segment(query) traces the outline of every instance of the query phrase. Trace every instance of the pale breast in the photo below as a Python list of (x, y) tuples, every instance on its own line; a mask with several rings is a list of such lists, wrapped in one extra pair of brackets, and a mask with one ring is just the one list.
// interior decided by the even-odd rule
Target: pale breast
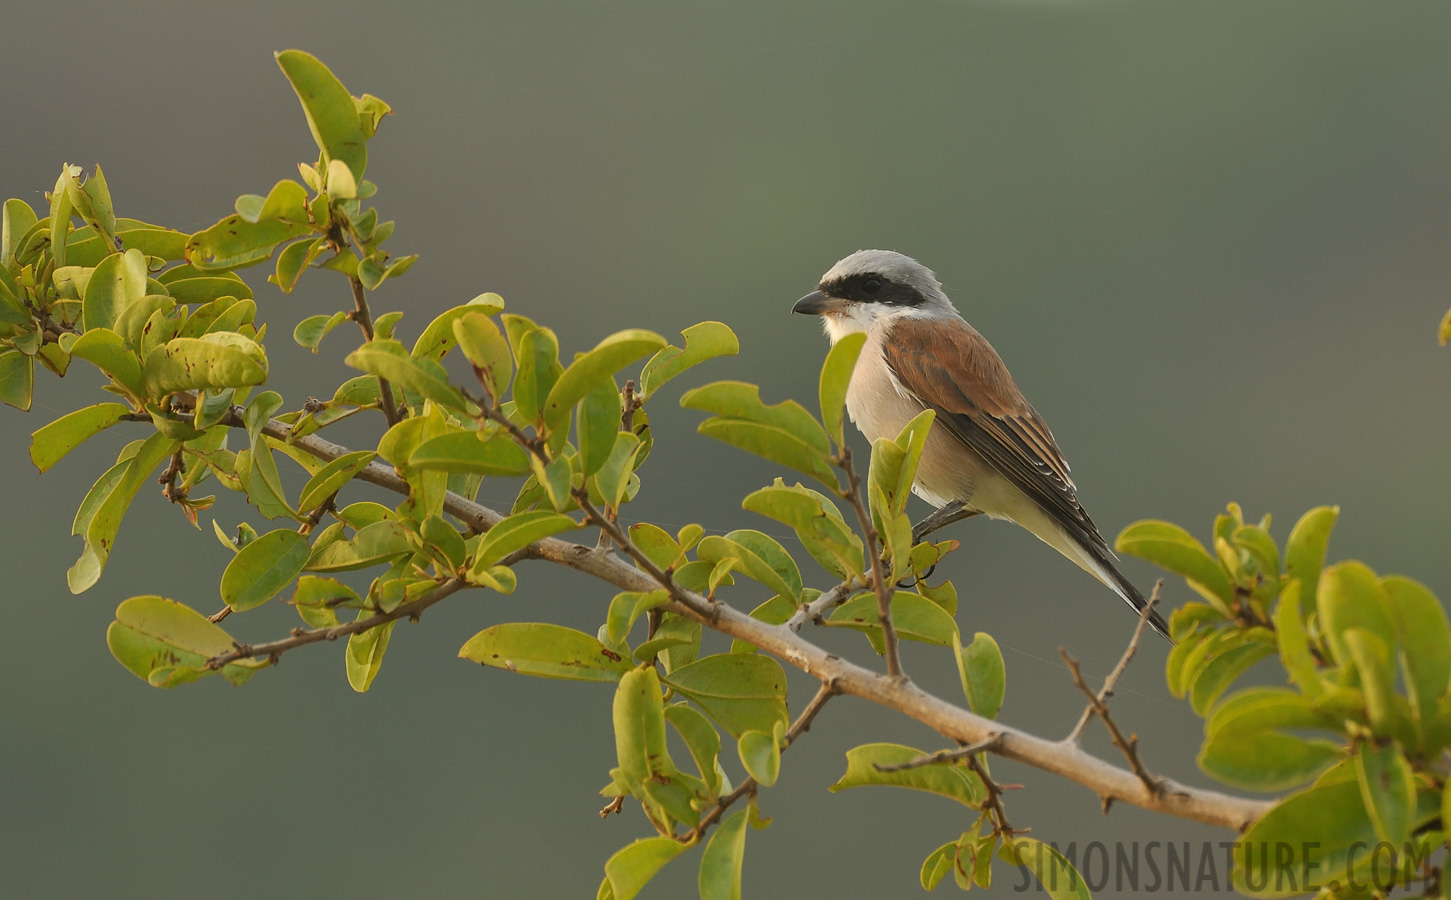
[[(873, 329), (869, 334), (853, 373), (847, 394), (847, 410), (850, 417), (869, 441), (885, 438), (895, 439), (908, 422), (924, 410), (924, 405), (902, 389), (884, 361), (880, 341), (885, 329)], [(914, 492), (931, 504), (939, 507), (955, 500), (970, 500), (978, 476), (985, 463), (942, 427), (934, 424), (919, 464)]]

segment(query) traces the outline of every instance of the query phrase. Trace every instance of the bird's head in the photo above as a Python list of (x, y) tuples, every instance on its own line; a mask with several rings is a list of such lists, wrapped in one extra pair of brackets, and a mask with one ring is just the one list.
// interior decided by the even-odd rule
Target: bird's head
[(893, 251), (879, 250), (861, 250), (839, 261), (822, 277), (817, 290), (796, 301), (793, 312), (822, 316), (825, 329), (833, 343), (846, 334), (856, 331), (869, 331), (876, 325), (905, 317), (929, 318), (958, 315), (932, 271), (911, 258)]

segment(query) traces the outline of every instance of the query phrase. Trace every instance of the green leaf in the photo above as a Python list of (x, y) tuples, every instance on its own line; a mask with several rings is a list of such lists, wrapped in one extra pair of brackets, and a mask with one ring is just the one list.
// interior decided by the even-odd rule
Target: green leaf
[(566, 418), (570, 410), (594, 388), (608, 379), (621, 368), (666, 345), (664, 338), (653, 332), (637, 329), (619, 332), (604, 339), (595, 348), (579, 357), (563, 371), (550, 389), (541, 411), (546, 426), (553, 430)]
[(508, 436), (501, 433), (463, 431), (444, 434), (421, 443), (409, 455), (407, 464), (420, 469), (434, 469), (452, 473), (492, 476), (513, 476), (528, 473), (531, 469), (529, 454)]
[(523, 674), (549, 678), (605, 682), (619, 681), (623, 674), (631, 670), (632, 664), (591, 636), (572, 629), (547, 623), (511, 623), (493, 626), (478, 633), (461, 648), (459, 656), (485, 665)]
[(721, 789), (718, 761), (721, 744), (719, 735), (706, 717), (685, 703), (678, 703), (664, 707), (664, 717), (675, 729), (685, 743), (711, 795), (717, 795)]
[(341, 606), (361, 608), (363, 599), (349, 587), (334, 579), (320, 576), (305, 575), (299, 578), (291, 602), (305, 623), (314, 628), (332, 627), (339, 624), (335, 609)]
[[(107, 629), (107, 644), (113, 655), (124, 667), (153, 686), (170, 687), (212, 674), (205, 666), (208, 660), (234, 649), (235, 640), (223, 630), (193, 610), (172, 600), (153, 595), (129, 598), (117, 608), (116, 619)], [(234, 684), (244, 683), (260, 664), (240, 661), (221, 667), (221, 674)]]
[(543, 489), (550, 506), (557, 511), (564, 511), (575, 507), (570, 491), (574, 474), (569, 459), (562, 456), (553, 460), (546, 465), (531, 455), (530, 460), (531, 469), (539, 486)]
[[(122, 338), (127, 346), (138, 350), (143, 357), (150, 349), (177, 336), (177, 331), (184, 323), (185, 311), (178, 317), (173, 318), (177, 304), (172, 297), (161, 295), (145, 295), (131, 302), (117, 317), (112, 327)], [(161, 318), (153, 320), (160, 313)]]
[(685, 349), (668, 346), (656, 353), (642, 369), (640, 394), (647, 399), (666, 383), (694, 366), (711, 358), (737, 354), (739, 350), (738, 340), (729, 327), (720, 322), (708, 321), (691, 326), (682, 332), (685, 342)]
[(1259, 572), (1265, 577), (1272, 580), (1278, 578), (1280, 563), (1278, 549), (1267, 530), (1257, 525), (1244, 525), (1235, 530), (1232, 537), (1232, 543), (1249, 554), (1254, 561)]
[(1091, 900), (1091, 895), (1083, 879), (1068, 859), (1052, 845), (1031, 838), (1015, 837), (1003, 846), (1019, 865), (1026, 866), (1052, 900)]
[(242, 548), (226, 567), (221, 580), (221, 593), (223, 601), (235, 612), (242, 612), (260, 605), (278, 593), (299, 575), (309, 556), (307, 537), (289, 529), (278, 529), (263, 535)]
[(268, 280), (274, 283), (285, 293), (289, 294), (295, 289), (303, 270), (313, 263), (326, 247), (326, 239), (321, 238), (313, 240), (299, 240), (288, 244), (277, 256), (275, 272)]
[(785, 674), (778, 662), (768, 656), (725, 653), (709, 656), (674, 671), (663, 679), (667, 685), (696, 703), (731, 735), (737, 737), (750, 730), (773, 733), (776, 721), (788, 721)]
[(545, 329), (536, 327), (528, 331), (522, 336), (517, 354), (518, 370), (514, 386), (514, 398), (517, 410), (521, 418), (528, 422), (542, 422), (545, 405), (562, 371), (558, 358), (558, 345), (553, 333)]
[(924, 890), (933, 891), (947, 874), (953, 870), (956, 860), (957, 842), (949, 842), (935, 849), (924, 861), (921, 868), (919, 878)]
[[(391, 620), (381, 625), (349, 636), (345, 654), (346, 673), (350, 686), (357, 692), (362, 693), (368, 690), (380, 669), (396, 620)], [(360, 609), (358, 616), (362, 618), (370, 612)]]
[(491, 527), (484, 535), (477, 548), (472, 566), (475, 571), (488, 568), (508, 555), (546, 537), (583, 526), (566, 516), (551, 511), (529, 511), (510, 516)]
[(1274, 613), (1274, 624), (1278, 639), (1279, 652), (1285, 669), (1295, 683), (1308, 698), (1317, 698), (1324, 692), (1316, 664), (1310, 650), (1310, 644), (1301, 610), (1302, 583), (1297, 579), (1292, 579), (1281, 591), (1280, 599)]
[(376, 290), (385, 280), (402, 276), (411, 268), (418, 258), (416, 254), (400, 258), (384, 265), (389, 255), (383, 251), (378, 251), (358, 263), (357, 272), (359, 279), (367, 290)]
[(1410, 834), (1416, 808), (1416, 785), (1413, 771), (1398, 747), (1393, 743), (1377, 748), (1366, 742), (1361, 742), (1355, 757), (1356, 772), (1362, 800), (1379, 839), (1396, 848), (1404, 847)]
[(775, 735), (757, 731), (746, 731), (738, 739), (738, 752), (743, 765), (749, 775), (755, 779), (760, 785), (768, 787), (773, 786), (779, 776), (780, 760), (779, 735), (784, 732), (785, 723), (777, 721)]
[(312, 476), (303, 489), (298, 504), (299, 511), (310, 511), (316, 508), (350, 481), (374, 459), (376, 453), (369, 451), (355, 451), (339, 457), (327, 463)]
[(1206, 739), (1197, 759), (1202, 770), (1226, 784), (1251, 790), (1280, 791), (1300, 785), (1314, 778), (1342, 756), (1342, 748), (1336, 743), (1299, 737), (1289, 730), (1310, 728), (1333, 729), (1334, 722), (1317, 711), (1313, 701), (1302, 695), (1278, 688), (1252, 688), (1237, 694), (1218, 707), (1206, 725)]
[(1185, 530), (1171, 523), (1152, 520), (1143, 520), (1127, 526), (1117, 539), (1114, 546), (1118, 552), (1139, 557), (1186, 578), (1192, 587), (1211, 602), (1226, 606), (1234, 602), (1234, 590), (1225, 571), (1200, 543)]
[(620, 393), (612, 377), (603, 380), (580, 402), (575, 422), (581, 470), (586, 477), (592, 475), (606, 463), (614, 447), (616, 433), (620, 433), (622, 425), (622, 405)]
[[(917, 594), (898, 591), (893, 594), (891, 605), (892, 620), (899, 638), (950, 647), (958, 633), (956, 623), (939, 605)], [(826, 625), (850, 628), (867, 634), (880, 655), (883, 651), (880, 642), (881, 629), (879, 604), (875, 593), (864, 593), (855, 597), (833, 611), (826, 621)]]
[(411, 356), (416, 359), (424, 358), (439, 362), (458, 343), (454, 327), (455, 323), (466, 315), (482, 313), (486, 316), (497, 308), (477, 298), (468, 304), (451, 308), (434, 318), (425, 328), (412, 349)]
[(35, 212), (25, 201), (18, 199), (8, 199), (0, 210), (0, 268), (8, 268), (14, 259), (16, 253), (20, 248), (19, 242), (22, 236), (38, 223)]
[(1334, 659), (1342, 664), (1350, 659), (1342, 633), (1353, 627), (1364, 628), (1388, 648), (1396, 647), (1396, 629), (1390, 613), (1390, 602), (1376, 574), (1365, 565), (1356, 561), (1345, 561), (1324, 569), (1321, 575), (1317, 603), (1322, 629)]
[(127, 349), (119, 335), (107, 329), (95, 329), (84, 334), (71, 345), (71, 356), (91, 362), (134, 396), (140, 398), (145, 396), (141, 383), (141, 367), (136, 355)]
[(139, 250), (129, 250), (124, 253), (110, 255), (97, 264), (86, 286), (82, 307), (82, 321), (85, 329), (109, 328), (127, 305), (146, 295), (146, 258)]
[(741, 882), (748, 810), (742, 810), (725, 818), (719, 825), (710, 840), (702, 857), (698, 881), (698, 889), (701, 900), (741, 900)]
[(1338, 517), (1339, 507), (1322, 506), (1313, 509), (1304, 514), (1292, 530), (1286, 544), (1285, 565), (1289, 577), (1299, 579), (1302, 585), (1301, 606), (1307, 618), (1317, 610), (1318, 585), (1320, 573), (1323, 566), (1331, 532)]
[(1356, 781), (1343, 781), (1311, 788), (1288, 797), (1257, 821), (1237, 842), (1233, 851), (1235, 863), (1232, 879), (1233, 889), (1253, 897), (1286, 897), (1302, 893), (1310, 878), (1322, 882), (1328, 877), (1344, 883), (1348, 875), (1358, 875), (1362, 884), (1372, 856), (1366, 849), (1374, 846), (1378, 839), (1361, 800), (1360, 787)]
[(32, 402), (34, 359), (16, 350), (0, 352), (0, 401), (23, 411), (29, 410)]
[(822, 420), (828, 433), (839, 447), (844, 446), (843, 415), (847, 392), (856, 363), (866, 339), (866, 332), (855, 332), (844, 336), (832, 346), (821, 369), (819, 389), (819, 397)]
[(996, 718), (1004, 700), (1006, 672), (1001, 652), (993, 637), (983, 632), (977, 632), (972, 643), (965, 648), (961, 646), (960, 639), (954, 630), (953, 641), (962, 685), (971, 711), (986, 718)]
[(294, 331), (293, 336), (296, 343), (311, 350), (316, 353), (322, 339), (338, 325), (347, 320), (347, 314), (343, 312), (336, 312), (330, 315), (319, 315), (308, 317), (299, 322)]
[(508, 342), (493, 321), (483, 312), (469, 312), (453, 322), (452, 329), (461, 351), (479, 375), (497, 404), (506, 394), (512, 375), (512, 357)]
[(669, 862), (686, 849), (686, 845), (665, 836), (638, 840), (615, 853), (605, 864), (606, 879), (611, 891), (613, 900), (633, 900), (648, 882)]
[(1391, 663), (1391, 649), (1379, 636), (1362, 627), (1354, 626), (1345, 629), (1340, 636), (1359, 676), (1368, 720), (1374, 732), (1381, 736), (1396, 736), (1399, 724), (1395, 705), (1394, 676)]
[(977, 776), (960, 765), (931, 765), (891, 772), (878, 771), (877, 766), (885, 768), (915, 760), (928, 754), (911, 747), (889, 743), (872, 743), (859, 746), (847, 751), (847, 769), (843, 776), (828, 789), (834, 792), (850, 788), (872, 785), (892, 786), (934, 793), (960, 802), (977, 812), (985, 796), (984, 788)]
[(713, 564), (732, 557), (740, 561), (735, 570), (765, 585), (775, 593), (799, 599), (802, 588), (802, 580), (795, 562), (779, 543), (761, 532), (743, 529), (730, 532), (724, 537), (708, 536), (703, 539), (697, 549), (698, 558)]
[(611, 602), (607, 616), (607, 634), (613, 644), (623, 645), (639, 616), (669, 601), (669, 592), (663, 589), (647, 592), (624, 592), (616, 595)]
[(467, 410), (467, 405), (463, 397), (448, 381), (447, 375), (440, 365), (429, 360), (416, 360), (410, 357), (400, 342), (389, 340), (373, 340), (349, 354), (345, 361), (349, 365), (391, 382), (450, 409)]
[(277, 62), (301, 101), (313, 138), (328, 160), (339, 160), (347, 165), (355, 181), (362, 181), (367, 162), (366, 137), (356, 104), (344, 86), (322, 62), (310, 54), (297, 50), (286, 50), (276, 54)]
[(359, 530), (351, 540), (334, 542), (314, 551), (305, 566), (306, 571), (323, 572), (339, 572), (371, 567), (413, 550), (407, 530), (398, 522), (393, 520), (384, 520), (367, 525)]
[(700, 424), (699, 432), (798, 470), (834, 486), (836, 478), (827, 461), (831, 451), (829, 438), (819, 423), (801, 405), (789, 400), (769, 407), (761, 403), (758, 386), (737, 382), (719, 382), (687, 392), (681, 399), (682, 407), (710, 412), (716, 415)]
[(234, 214), (191, 236), (185, 247), (185, 260), (199, 271), (230, 270), (260, 263), (269, 259), (280, 245), (312, 233), (312, 227), (307, 219), (305, 190), (294, 181), (282, 181), (277, 184), (258, 212), (259, 220), (250, 223), (245, 214)]
[(1391, 576), (1380, 579), (1395, 623), (1401, 651), (1401, 662), (1407, 694), (1419, 720), (1423, 723), (1432, 721), (1451, 677), (1451, 630), (1448, 626), (1447, 615), (1439, 600), (1423, 585), (1403, 576)]
[(778, 478), (773, 486), (761, 489), (747, 496), (742, 504), (743, 508), (779, 521), (792, 528), (803, 545), (816, 561), (829, 571), (843, 578), (864, 573), (862, 542), (846, 524), (840, 510), (825, 495), (799, 485), (788, 487)]
[(73, 209), (67, 188), (68, 182), (80, 174), (81, 168), (64, 163), (61, 173), (50, 195), (50, 208), (51, 254), (57, 268), (64, 267), (67, 263), (66, 256)]
[(760, 399), (758, 386), (740, 382), (722, 381), (693, 390), (682, 397), (681, 404), (683, 408), (708, 411), (724, 418), (750, 421), (778, 428), (794, 436), (803, 443), (825, 456), (830, 454), (830, 442), (826, 433), (815, 419), (795, 401), (787, 400), (772, 406), (766, 406)]
[[(66, 574), (71, 593), (78, 594), (92, 587), (99, 578), (115, 541), (121, 521), (135, 496), (158, 465), (175, 451), (180, 444), (159, 433), (154, 433), (142, 443), (112, 487), (103, 497), (99, 497), (85, 527), (85, 546), (81, 558)], [(89, 495), (82, 505), (82, 510), (86, 510)]]
[(348, 200), (357, 198), (357, 182), (347, 164), (337, 159), (329, 160), (327, 167), (325, 188), (330, 197), (335, 200)]
[(67, 188), (68, 198), (78, 214), (94, 231), (98, 231), (108, 243), (114, 240), (117, 229), (117, 223), (111, 199), (101, 167), (97, 165), (93, 176), (82, 185), (76, 177), (67, 178)]
[(606, 506), (612, 509), (617, 508), (626, 498), (640, 441), (633, 433), (621, 432), (616, 436), (614, 444), (609, 456), (594, 476), (594, 482)]
[(1186, 676), (1191, 705), (1196, 714), (1204, 716), (1229, 687), (1256, 662), (1275, 653), (1276, 648), (1273, 639), (1260, 631), (1236, 634), (1236, 639), (1217, 648), (1217, 652), (1205, 655), (1201, 664), (1197, 666), (1192, 674)]
[(157, 398), (180, 391), (242, 387), (264, 383), (268, 375), (265, 353), (255, 342), (236, 333), (217, 333), (198, 338), (177, 338), (147, 354), (142, 370), (142, 386), (148, 397)]
[(114, 424), (130, 411), (128, 407), (115, 403), (101, 403), (74, 411), (52, 422), (33, 433), (30, 451), (31, 460), (40, 472), (45, 472), (66, 455), (86, 440)]

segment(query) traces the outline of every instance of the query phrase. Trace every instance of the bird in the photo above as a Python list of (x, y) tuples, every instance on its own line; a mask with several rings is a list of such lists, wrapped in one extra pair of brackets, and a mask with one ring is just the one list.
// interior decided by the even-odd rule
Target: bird
[[(839, 261), (823, 275), (816, 290), (796, 301), (793, 312), (820, 316), (832, 345), (854, 331), (867, 334), (850, 379), (846, 399), (847, 414), (868, 440), (894, 439), (910, 420), (927, 408), (936, 414), (919, 463), (912, 491), (937, 510), (914, 529), (914, 540), (927, 531), (979, 513), (1023, 527), (1113, 590), (1140, 616), (1147, 600), (1116, 566), (1116, 557), (1078, 500), (1069, 467), (1042, 416), (1025, 399), (998, 353), (959, 313), (931, 269), (898, 251), (860, 250)], [(1150, 611), (1149, 622), (1158, 633), (1172, 641), (1167, 625), (1157, 611)]]

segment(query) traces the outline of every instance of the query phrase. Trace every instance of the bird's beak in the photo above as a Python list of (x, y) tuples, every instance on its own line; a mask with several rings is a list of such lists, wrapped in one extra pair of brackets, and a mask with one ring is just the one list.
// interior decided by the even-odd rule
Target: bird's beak
[(792, 312), (805, 314), (820, 315), (835, 309), (839, 306), (839, 301), (834, 300), (818, 290), (811, 293), (798, 300), (793, 307)]

